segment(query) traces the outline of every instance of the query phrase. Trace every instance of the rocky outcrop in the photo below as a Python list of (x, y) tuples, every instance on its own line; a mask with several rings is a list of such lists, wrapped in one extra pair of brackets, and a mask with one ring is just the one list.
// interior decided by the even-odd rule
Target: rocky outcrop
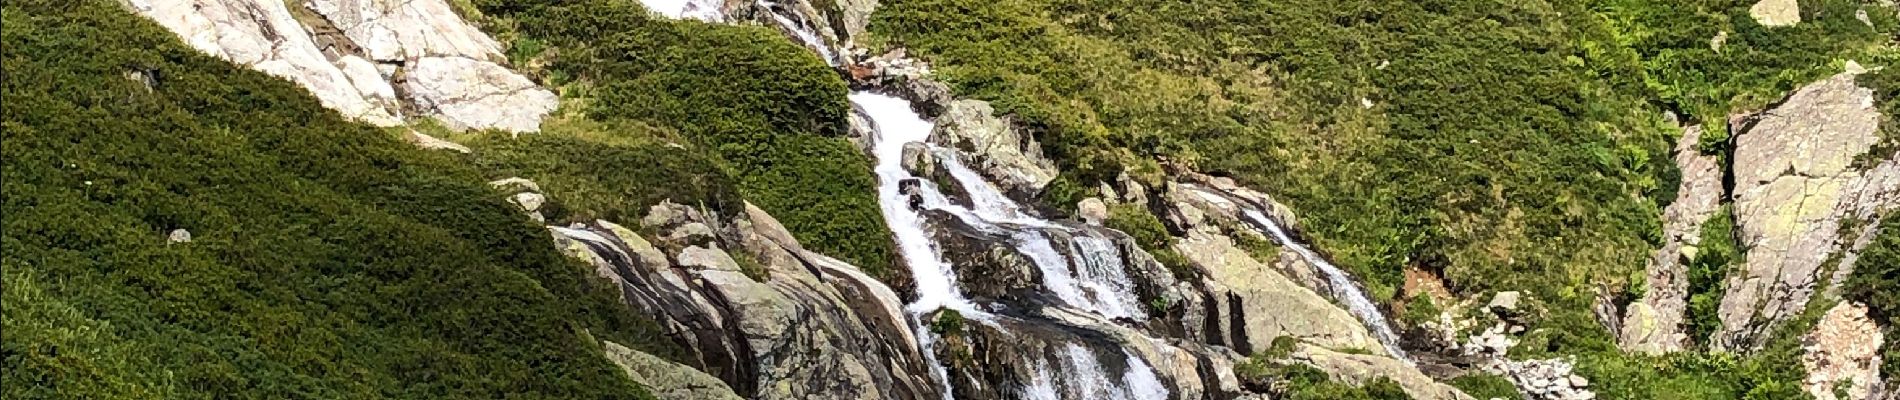
[(643, 228), (655, 234), (656, 242), (606, 221), (552, 229), (558, 241), (573, 254), (596, 265), (602, 275), (619, 283), (629, 306), (655, 318), (667, 329), (668, 336), (692, 351), (697, 366), (730, 385), (738, 393), (757, 399), (904, 399), (941, 397), (895, 293), (846, 263), (803, 249), (782, 226), (761, 210), (748, 206), (744, 213), (728, 217), (669, 203), (655, 206), (642, 221)]
[(537, 131), (542, 117), (559, 105), (557, 96), (497, 63), (505, 62), (499, 44), (459, 17), (445, 0), (123, 0), (137, 12), (160, 23), (199, 50), (295, 82), (314, 94), (325, 106), (353, 119), (379, 126), (401, 125), (408, 110), (435, 117), (452, 129), (499, 129), (516, 133)]
[(1808, 375), (1804, 383), (1804, 389), (1818, 400), (1870, 399), (1880, 392), (1880, 368), (1882, 361), (1883, 332), (1867, 315), (1867, 307), (1849, 302), (1842, 302), (1829, 310), (1809, 333), (1802, 338), (1804, 353), (1800, 359)]
[(1014, 127), (1007, 117), (998, 117), (987, 102), (972, 100), (957, 100), (944, 105), (942, 114), (936, 116), (936, 127), (931, 138), (940, 145), (958, 149), (967, 154), (983, 154), (981, 158), (970, 166), (1015, 198), (1028, 198), (1054, 179), (1057, 173), (1053, 163), (1040, 154), (1040, 146), (1027, 134)]
[(655, 356), (634, 350), (610, 341), (603, 341), (602, 346), (608, 360), (620, 367), (631, 379), (640, 384), (660, 400), (743, 400), (731, 388), (717, 378), (684, 365), (677, 364)]
[(1372, 355), (1343, 353), (1312, 345), (1302, 345), (1292, 354), (1295, 361), (1311, 365), (1342, 381), (1357, 385), (1364, 385), (1377, 378), (1388, 378), (1399, 384), (1409, 396), (1418, 400), (1465, 400), (1474, 398), (1451, 386), (1437, 382), (1406, 363), (1392, 358)]
[(461, 20), (447, 2), (439, 0), (303, 0), (304, 5), (324, 17), (354, 44), (359, 47), (361, 56), (377, 62), (397, 62), (431, 56), (455, 56), (482, 59), (500, 59), (503, 47), (487, 35)]
[(373, 100), (375, 93), (364, 93), (338, 65), (330, 61), (281, 0), (126, 0), (134, 11), (163, 25), (200, 51), (292, 81), (311, 91), (324, 105), (348, 117), (379, 126), (392, 126), (402, 123), (394, 114)]
[(1741, 242), (1748, 250), (1745, 268), (1729, 278), (1719, 312), (1723, 328), (1713, 339), (1719, 349), (1748, 349), (1759, 346), (1769, 329), (1801, 312), (1820, 282), (1834, 277), (1822, 275), (1825, 261), (1840, 254), (1842, 225), (1862, 225), (1896, 203), (1896, 193), (1900, 187), (1900, 166), (1890, 159), (1867, 171), (1853, 166), (1879, 139), (1878, 126), (1881, 116), (1874, 107), (1872, 90), (1856, 86), (1853, 73), (1844, 73), (1799, 89), (1781, 104), (1760, 114), (1753, 126), (1739, 127), (1733, 165), (1735, 210)]
[(537, 132), (542, 118), (559, 105), (559, 98), (550, 91), (540, 88), (526, 78), (495, 63), (463, 57), (424, 57), (416, 59), (406, 70), (407, 74), (402, 84), (414, 107), (436, 117), (445, 126), (453, 130), (482, 129), (494, 128), (512, 132)]
[(1682, 174), (1676, 197), (1663, 212), (1664, 242), (1648, 262), (1646, 269), (1647, 288), (1642, 298), (1626, 307), (1619, 335), (1620, 346), (1629, 351), (1650, 354), (1658, 354), (1682, 350), (1688, 339), (1683, 331), (1682, 323), (1687, 304), (1688, 279), (1684, 262), (1696, 257), (1703, 223), (1719, 210), (1724, 195), (1723, 168), (1716, 156), (1702, 154), (1697, 147), (1703, 131), (1700, 126), (1686, 126), (1673, 151), (1675, 163)]

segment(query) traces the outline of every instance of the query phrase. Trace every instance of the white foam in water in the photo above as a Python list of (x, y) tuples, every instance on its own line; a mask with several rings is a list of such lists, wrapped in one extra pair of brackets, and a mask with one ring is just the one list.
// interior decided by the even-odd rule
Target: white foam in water
[(706, 0), (641, 0), (642, 4), (650, 10), (667, 17), (677, 19), (697, 19), (709, 22), (719, 22), (725, 19), (718, 2)]
[[(1066, 343), (1063, 350), (1055, 355), (1061, 362), (1054, 367), (1049, 362), (1038, 360), (1036, 367), (1036, 375), (1031, 385), (1025, 388), (1025, 397), (1029, 399), (1101, 399), (1164, 400), (1168, 398), (1168, 391), (1158, 378), (1151, 367), (1139, 358), (1124, 350), (1122, 355), (1126, 357), (1126, 371), (1116, 380), (1111, 379), (1092, 351), (1076, 343)], [(1062, 378), (1060, 383), (1051, 378), (1059, 373)]]
[(1327, 279), (1334, 292), (1333, 297), (1345, 306), (1350, 313), (1359, 318), (1372, 334), (1381, 342), (1392, 357), (1410, 363), (1409, 359), (1398, 345), (1397, 336), (1387, 323), (1383, 315), (1352, 279), (1349, 275), (1301, 244), (1292, 240), (1276, 222), (1254, 209), (1244, 209), (1243, 214), (1249, 219), (1263, 227), (1272, 237), (1286, 248), (1292, 250), (1317, 268)]

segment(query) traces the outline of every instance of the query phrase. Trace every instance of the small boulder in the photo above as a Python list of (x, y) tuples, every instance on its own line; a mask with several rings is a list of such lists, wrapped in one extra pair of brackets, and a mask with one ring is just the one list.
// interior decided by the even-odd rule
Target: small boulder
[(1764, 26), (1773, 27), (1791, 26), (1801, 22), (1799, 5), (1797, 0), (1761, 0), (1749, 8), (1750, 15), (1759, 23)]
[(444, 150), (453, 151), (466, 154), (471, 153), (471, 149), (463, 145), (438, 138), (410, 129), (404, 139), (414, 145), (425, 150)]
[(1108, 206), (1099, 198), (1090, 197), (1085, 199), (1077, 204), (1078, 214), (1083, 221), (1089, 224), (1101, 226), (1109, 216)]
[(1517, 313), (1522, 292), (1514, 291), (1497, 292), (1493, 298), (1487, 305), (1488, 310), (1501, 316), (1515, 315)]
[(188, 231), (184, 229), (174, 229), (168, 233), (168, 243), (187, 243), (192, 241), (192, 234)]
[(530, 192), (540, 193), (541, 189), (536, 183), (530, 180), (518, 177), (512, 177), (489, 182), (489, 185), (509, 193)]
[(527, 211), (532, 212), (538, 211), (541, 206), (545, 203), (545, 197), (541, 194), (530, 192), (524, 192), (513, 195), (510, 200)]

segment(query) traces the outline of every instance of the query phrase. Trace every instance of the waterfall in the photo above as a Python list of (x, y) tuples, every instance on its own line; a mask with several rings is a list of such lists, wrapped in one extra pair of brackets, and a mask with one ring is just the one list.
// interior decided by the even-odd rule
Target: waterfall
[[(1032, 217), (985, 180), (956, 161), (954, 154), (935, 148), (942, 165), (971, 197), (974, 209), (967, 209), (945, 200), (931, 183), (913, 176), (900, 164), (905, 144), (925, 142), (934, 126), (917, 115), (906, 100), (868, 92), (851, 93), (850, 100), (869, 117), (874, 127), (874, 152), (881, 207), (916, 284), (919, 298), (907, 308), (920, 319), (923, 314), (939, 308), (956, 309), (967, 317), (993, 318), (964, 297), (956, 284), (954, 268), (939, 256), (934, 238), (925, 230), (923, 216), (911, 207), (908, 194), (903, 192), (906, 181), (916, 181), (915, 189), (924, 199), (923, 208), (946, 211), (982, 229), (1011, 232), (1011, 244), (1043, 272), (1044, 288), (1065, 305), (1110, 318), (1145, 318), (1132, 290), (1133, 286), (1120, 260), (1121, 255), (1112, 242)], [(1022, 390), (1027, 398), (1166, 399), (1168, 391), (1148, 364), (1126, 352), (1126, 372), (1116, 377), (1103, 370), (1094, 353), (1076, 343), (1066, 343), (1059, 370), (1044, 360), (1037, 363), (1035, 380)], [(1074, 256), (1061, 254), (1047, 230), (1058, 230), (1075, 237), (1067, 244)], [(934, 341), (929, 332), (920, 332), (921, 342)]]
[(719, 22), (724, 20), (724, 15), (717, 1), (707, 0), (641, 0), (641, 3), (649, 9), (665, 17), (677, 19), (697, 19), (709, 22)]
[[(758, 4), (776, 23), (787, 30), (799, 40), (804, 46), (813, 50), (829, 65), (836, 66), (839, 62), (832, 50), (820, 36), (808, 29), (804, 25), (785, 16), (777, 11), (781, 6), (775, 2), (768, 0), (761, 0)], [(648, 1), (666, 1), (664, 0), (644, 0)]]
[(1383, 345), (1393, 358), (1410, 363), (1411, 361), (1405, 354), (1398, 344), (1398, 337), (1387, 322), (1384, 316), (1352, 278), (1348, 274), (1300, 243), (1295, 241), (1272, 219), (1267, 217), (1258, 210), (1249, 208), (1243, 210), (1243, 215), (1265, 231), (1285, 248), (1291, 250), (1310, 263), (1327, 279), (1334, 298), (1363, 323), (1368, 329)]

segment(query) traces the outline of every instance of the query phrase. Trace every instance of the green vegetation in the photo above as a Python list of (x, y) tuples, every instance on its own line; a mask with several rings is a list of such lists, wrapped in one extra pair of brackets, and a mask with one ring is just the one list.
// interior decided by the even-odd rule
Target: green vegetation
[(1885, 328), (1887, 341), (1884, 347), (1885, 361), (1881, 368), (1884, 375), (1900, 372), (1900, 350), (1896, 349), (1895, 343), (1900, 341), (1900, 331), (1894, 330), (1892, 322), (1896, 316), (1900, 316), (1900, 292), (1894, 289), (1900, 287), (1900, 214), (1891, 214), (1880, 221), (1878, 227), (1879, 231), (1871, 243), (1863, 249), (1850, 277), (1844, 284), (1842, 293), (1845, 298), (1865, 304), (1871, 317)]
[(1799, 336), (1810, 329), (1832, 302), (1817, 299), (1809, 304), (1804, 314), (1787, 322), (1772, 332), (1763, 348), (1746, 355), (1726, 353), (1682, 352), (1656, 357), (1624, 353), (1616, 347), (1615, 340), (1587, 315), (1556, 313), (1551, 319), (1537, 323), (1539, 328), (1524, 336), (1513, 350), (1512, 358), (1531, 359), (1576, 356), (1576, 373), (1589, 378), (1599, 398), (1677, 400), (1721, 399), (1775, 400), (1811, 398), (1799, 387), (1806, 374), (1799, 360), (1801, 349)]
[[(1873, 8), (1866, 13), (1875, 27), (1870, 27), (1854, 18), (1857, 11), (1871, 8), (1861, 2), (1840, 0), (1804, 0), (1800, 3), (1802, 22), (1794, 26), (1769, 28), (1757, 24), (1747, 12), (1753, 1), (1725, 0), (1668, 1), (1664, 0), (1591, 0), (1590, 8), (1604, 18), (1614, 37), (1614, 42), (1599, 44), (1618, 57), (1635, 57), (1642, 69), (1641, 75), (1604, 71), (1620, 85), (1639, 86), (1657, 102), (1704, 123), (1703, 148), (1714, 149), (1728, 137), (1726, 119), (1732, 113), (1760, 109), (1795, 88), (1839, 71), (1837, 61), (1862, 57), (1895, 31), (1893, 13)], [(1719, 49), (1713, 42), (1721, 36)]]
[(1723, 281), (1735, 267), (1744, 263), (1746, 253), (1739, 246), (1734, 231), (1735, 227), (1731, 205), (1725, 205), (1702, 225), (1699, 242), (1694, 256), (1683, 260), (1688, 276), (1688, 304), (1685, 317), (1685, 332), (1697, 346), (1706, 346), (1712, 335), (1721, 329), (1718, 312), (1724, 289)]
[(1243, 384), (1255, 390), (1263, 390), (1277, 398), (1307, 400), (1412, 400), (1395, 381), (1385, 377), (1379, 377), (1363, 385), (1353, 385), (1334, 381), (1323, 371), (1309, 365), (1286, 361), (1297, 348), (1298, 339), (1290, 336), (1274, 337), (1266, 349), (1257, 352), (1245, 361), (1236, 364), (1233, 371)]
[[(447, 153), (421, 151), (376, 129), (348, 122), (286, 80), (237, 67), (195, 51), (155, 24), (130, 14), (114, 1), (8, 0), (0, 8), (0, 43), (5, 43), (0, 164), (0, 211), (3, 221), (4, 339), (0, 339), (0, 398), (651, 398), (599, 353), (597, 340), (611, 340), (666, 357), (679, 357), (656, 325), (624, 311), (611, 284), (592, 276), (591, 268), (554, 250), (547, 233), (483, 184), (483, 174)], [(188, 229), (194, 241), (167, 244), (166, 231)], [(125, 77), (130, 71), (154, 72), (155, 88)]]
[[(1682, 110), (1693, 117), (1722, 122), (1725, 111), (1758, 106), (1794, 85), (1830, 72), (1839, 58), (1862, 54), (1895, 29), (1893, 19), (1876, 9), (1873, 29), (1853, 19), (1854, 10), (1873, 7), (1850, 0), (1804, 1), (1802, 26), (1765, 30), (1745, 15), (1750, 2), (1572, 1), (1486, 2), (1453, 0), (1345, 3), (1313, 0), (1197, 0), (1192, 2), (1072, 0), (895, 0), (881, 3), (871, 28), (884, 46), (908, 46), (911, 55), (931, 60), (939, 76), (963, 95), (986, 99), (1029, 124), (1065, 174), (1046, 196), (1065, 197), (1125, 170), (1138, 179), (1155, 180), (1162, 162), (1231, 175), (1244, 184), (1267, 190), (1300, 212), (1306, 235), (1340, 265), (1368, 282), (1369, 292), (1390, 296), (1406, 264), (1443, 271), (1452, 289), (1465, 294), (1524, 289), (1559, 312), (1586, 313), (1596, 287), (1629, 288), (1660, 237), (1659, 208), (1673, 197), (1679, 177), (1668, 157), (1676, 132), (1658, 117), (1662, 109)], [(1722, 51), (1708, 50), (1708, 40), (1720, 31), (1730, 31)]]
[[(513, 44), (510, 54), (526, 69), (559, 86), (584, 117), (613, 127), (640, 124), (666, 128), (671, 132), (650, 144), (671, 141), (714, 159), (743, 197), (774, 215), (807, 247), (854, 263), (880, 279), (895, 274), (892, 244), (876, 203), (871, 162), (846, 139), (846, 86), (826, 64), (770, 29), (657, 19), (636, 2), (608, 0), (538, 1), (473, 0), (483, 14), (483, 24)], [(657, 172), (641, 178), (640, 185), (662, 187), (680, 184)], [(648, 167), (643, 164), (590, 166), (614, 171)], [(608, 135), (644, 135), (650, 132), (616, 130)], [(694, 172), (712, 185), (714, 173)]]
[(1493, 399), (1522, 400), (1523, 396), (1509, 379), (1503, 376), (1486, 374), (1470, 374), (1451, 379), (1445, 382), (1478, 399)]
[(1399, 319), (1407, 325), (1415, 327), (1427, 322), (1436, 322), (1443, 312), (1441, 308), (1437, 306), (1432, 295), (1428, 294), (1419, 294), (1412, 297), (1405, 302), (1405, 307), (1400, 315)]
[(938, 314), (931, 324), (931, 331), (939, 336), (960, 335), (964, 328), (965, 320), (959, 311), (948, 308), (944, 308), (939, 310)]
[[(633, 224), (646, 214), (648, 207), (666, 201), (701, 207), (729, 218), (743, 212), (742, 200), (734, 181), (712, 156), (685, 148), (674, 148), (652, 138), (660, 135), (654, 128), (632, 123), (611, 124), (581, 120), (548, 122), (543, 134), (510, 138), (498, 135), (481, 137), (465, 143), (480, 151), (471, 157), (479, 168), (495, 179), (518, 176), (532, 178), (548, 195), (550, 204), (569, 211), (549, 216), (551, 223), (591, 221), (597, 218)], [(596, 139), (588, 134), (602, 134)]]

